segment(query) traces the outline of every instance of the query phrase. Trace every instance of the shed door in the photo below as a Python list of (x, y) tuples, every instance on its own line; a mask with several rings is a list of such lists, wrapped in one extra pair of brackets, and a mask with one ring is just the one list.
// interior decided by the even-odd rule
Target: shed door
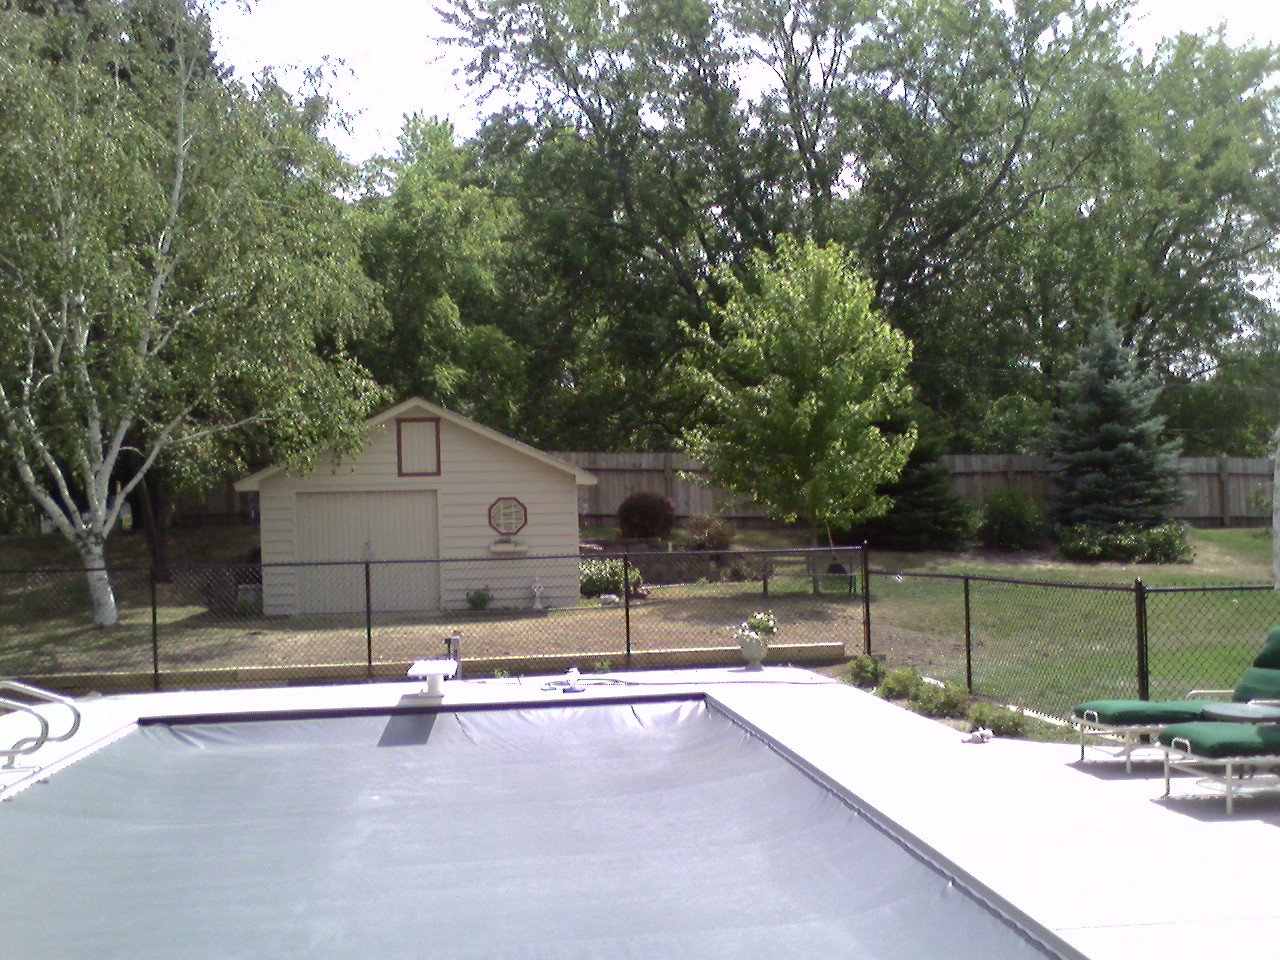
[[(297, 528), (298, 560), (313, 565), (336, 561), (418, 561), (438, 558), (437, 507), (435, 491), (379, 491), (375, 492), (303, 493), (297, 497)], [(439, 610), (439, 586), (438, 563), (400, 563), (373, 563), (370, 570), (372, 608), (375, 612)], [(299, 593), (300, 613), (363, 613), (365, 600), (364, 567), (362, 563), (338, 564), (302, 567)]]

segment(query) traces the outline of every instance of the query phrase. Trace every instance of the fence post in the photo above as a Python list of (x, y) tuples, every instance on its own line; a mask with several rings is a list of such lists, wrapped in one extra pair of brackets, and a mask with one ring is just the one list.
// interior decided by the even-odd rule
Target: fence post
[(1143, 700), (1149, 699), (1149, 670), (1147, 624), (1147, 590), (1140, 578), (1135, 578), (1134, 585), (1137, 656), (1136, 660), (1138, 699)]
[(870, 590), (869, 578), (870, 574), (867, 545), (865, 540), (861, 548), (863, 615), (863, 628), (864, 654), (869, 656), (872, 652), (871, 625)]
[(970, 578), (966, 574), (963, 578), (964, 621), (965, 649), (966, 685), (969, 694), (973, 693), (972, 648), (971, 619), (970, 588)]
[(623, 559), (623, 581), (622, 585), (624, 620), (625, 654), (626, 669), (630, 669), (632, 665), (632, 648), (630, 614), (630, 569), (629, 556), (624, 552)]
[(372, 609), (371, 586), (371, 564), (369, 560), (364, 560), (364, 572), (366, 631), (367, 663), (367, 678), (372, 679), (373, 673)]
[(151, 634), (153, 669), (153, 689), (157, 692), (161, 690), (159, 659), (158, 632), (158, 599), (157, 572), (154, 564), (151, 565), (149, 575), (150, 581), (149, 585), (151, 610)]

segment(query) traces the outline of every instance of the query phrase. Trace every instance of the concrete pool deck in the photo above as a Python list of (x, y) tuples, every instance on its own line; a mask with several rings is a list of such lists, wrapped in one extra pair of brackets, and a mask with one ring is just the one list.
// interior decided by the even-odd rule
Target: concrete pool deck
[[(148, 716), (323, 709), (584, 700), (679, 693), (702, 694), (736, 714), (1016, 907), (1033, 917), (1092, 960), (1200, 958), (1228, 948), (1234, 953), (1270, 955), (1280, 923), (1280, 901), (1270, 889), (1280, 857), (1280, 792), (1240, 798), (1233, 817), (1226, 817), (1223, 800), (1186, 777), (1176, 779), (1173, 798), (1164, 801), (1160, 763), (1137, 763), (1131, 775), (1114, 759), (1078, 764), (1079, 746), (996, 739), (986, 744), (965, 744), (963, 734), (839, 683), (797, 669), (772, 668), (756, 674), (734, 669), (673, 671), (611, 675), (626, 685), (589, 682), (581, 694), (543, 688), (550, 678), (446, 681), (444, 698), (420, 698), (421, 683), (165, 693), (85, 699), (81, 732), (70, 742), (47, 744), (34, 759), (55, 771), (59, 762)], [(28, 730), (20, 716), (0, 716), (0, 738), (7, 745)], [(56, 733), (63, 721), (56, 706), (46, 712)], [(17, 777), (0, 775), (0, 788)]]

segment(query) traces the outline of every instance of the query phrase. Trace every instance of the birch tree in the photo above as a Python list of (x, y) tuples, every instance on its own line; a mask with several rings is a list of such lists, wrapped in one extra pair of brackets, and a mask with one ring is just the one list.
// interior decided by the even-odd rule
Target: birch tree
[(87, 573), (95, 624), (108, 627), (119, 619), (104, 548), (127, 496), (161, 457), (191, 464), (228, 432), (253, 423), (302, 443), (343, 432), (342, 423), (359, 423), (373, 396), (370, 382), (342, 350), (347, 337), (368, 318), (369, 288), (358, 267), (355, 236), (345, 237), (333, 188), (339, 169), (309, 132), (307, 114), (267, 81), (250, 90), (230, 81), (212, 53), (206, 17), (184, 0), (86, 0), (75, 5), (37, 2), (0, 8), (0, 344), (0, 449), (28, 495), (78, 551)]

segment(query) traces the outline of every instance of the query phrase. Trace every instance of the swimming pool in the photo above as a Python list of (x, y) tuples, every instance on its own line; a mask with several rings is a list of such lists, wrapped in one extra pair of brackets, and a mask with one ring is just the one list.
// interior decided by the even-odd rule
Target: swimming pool
[(393, 708), (148, 716), (129, 733), (0, 806), (0, 843), (9, 870), (0, 912), (13, 955), (28, 958), (362, 958), (839, 958), (1031, 958), (1080, 956), (1043, 928), (972, 884), (850, 797), (791, 762), (782, 751), (705, 693), (425, 708), (409, 699)]

